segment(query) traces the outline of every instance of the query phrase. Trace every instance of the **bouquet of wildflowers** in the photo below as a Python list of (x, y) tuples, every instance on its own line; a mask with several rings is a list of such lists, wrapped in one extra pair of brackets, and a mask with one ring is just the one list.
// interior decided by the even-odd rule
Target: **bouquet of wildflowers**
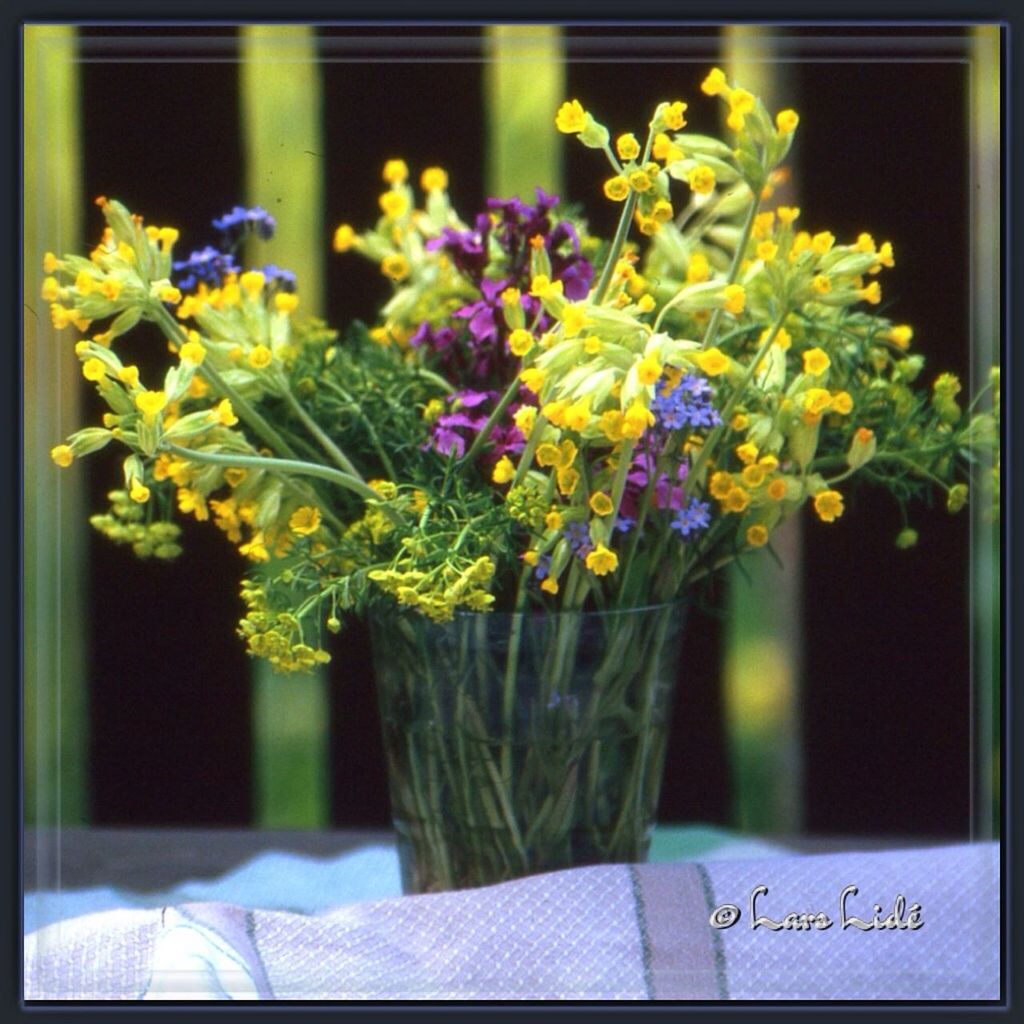
[[(287, 673), (328, 661), (324, 633), (339, 631), (345, 612), (371, 610), (398, 620), (421, 674), (436, 657), (422, 647), (426, 628), (502, 611), (507, 644), (490, 647), (498, 678), (500, 737), (491, 744), (409, 747), (397, 764), (402, 798), (423, 821), (440, 805), (470, 834), (487, 824), (497, 872), (557, 865), (582, 828), (590, 848), (608, 856), (637, 854), (626, 827), (656, 803), (655, 713), (649, 696), (665, 634), (664, 620), (647, 636), (635, 622), (606, 628), (597, 696), (575, 699), (565, 681), (580, 647), (580, 614), (668, 606), (727, 563), (770, 544), (781, 523), (806, 511), (826, 525), (843, 517), (845, 492), (860, 480), (887, 487), (902, 507), (926, 492), (940, 492), (953, 513), (967, 501), (966, 473), (978, 451), (998, 444), (998, 374), (992, 374), (993, 402), (961, 406), (959, 380), (945, 372), (923, 383), (924, 359), (912, 349), (913, 328), (879, 315), (881, 272), (894, 265), (893, 247), (865, 233), (843, 241), (819, 225), (803, 229), (798, 208), (771, 204), (799, 119), (792, 109), (771, 115), (760, 100), (713, 69), (701, 89), (728, 105), (726, 140), (689, 132), (684, 102), (659, 102), (644, 134), (616, 137), (575, 99), (558, 109), (554, 126), (602, 154), (610, 166), (603, 194), (622, 209), (613, 239), (599, 239), (540, 188), (533, 202), (495, 198), (469, 223), (455, 213), (443, 168), (426, 168), (415, 189), (402, 159), (387, 161), (379, 217), (368, 231), (338, 226), (332, 247), (375, 262), (393, 287), (375, 323), (336, 331), (303, 316), (295, 277), (274, 265), (244, 269), (237, 253), (247, 236), (272, 237), (274, 222), (264, 210), (238, 208), (214, 223), (220, 242), (177, 259), (175, 229), (149, 226), (114, 200), (98, 199), (108, 226), (88, 256), (46, 254), (44, 291), (55, 326), (81, 331), (75, 353), (110, 412), (52, 450), (60, 467), (113, 442), (126, 450), (122, 484), (92, 524), (142, 557), (178, 554), (178, 515), (211, 521), (239, 548), (245, 611), (238, 630), (251, 653)], [(142, 321), (157, 325), (175, 357), (161, 380), (146, 381), (118, 355), (118, 340)], [(538, 702), (558, 720), (550, 736), (533, 721), (533, 754), (508, 739), (524, 671), (539, 682)], [(607, 754), (623, 787), (606, 812), (578, 808)], [(535, 660), (527, 654), (525, 613), (535, 610), (564, 613)], [(423, 827), (414, 840), (432, 849), (444, 884), (461, 877), (442, 833)], [(453, 711), (471, 735), (488, 698), (482, 693)], [(600, 723), (630, 720), (630, 742), (612, 743)], [(466, 673), (464, 643), (445, 665), (451, 678)], [(546, 763), (547, 789), (528, 786), (540, 755)], [(461, 765), (475, 782), (459, 789), (450, 766)], [(435, 691), (412, 676), (396, 689)], [(443, 762), (437, 779), (425, 765), (439, 751)], [(903, 547), (915, 540), (909, 523), (896, 540)]]

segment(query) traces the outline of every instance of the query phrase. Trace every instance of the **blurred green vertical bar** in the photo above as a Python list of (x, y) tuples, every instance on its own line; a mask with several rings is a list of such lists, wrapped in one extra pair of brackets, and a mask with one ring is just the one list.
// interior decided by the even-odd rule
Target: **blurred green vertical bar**
[(52, 329), (47, 304), (40, 297), (42, 255), (48, 250), (60, 255), (80, 250), (82, 218), (79, 81), (76, 30), (68, 25), (25, 25), (24, 30), (24, 478), (24, 696), (25, 812), (28, 823), (51, 825), (83, 824), (88, 819), (88, 700), (83, 650), (86, 618), (81, 465), (58, 471), (47, 452), (78, 424), (79, 373), (73, 352), (74, 336)]
[[(801, 544), (799, 523), (792, 519), (773, 533), (771, 542), (785, 568), (762, 552), (744, 560), (745, 573), (734, 567), (730, 573), (724, 680), (724, 703), (728, 750), (734, 783), (732, 823), (744, 832), (781, 835), (798, 833), (803, 827), (803, 772), (800, 683), (801, 661)], [(785, 90), (770, 27), (751, 25), (731, 25), (724, 32), (724, 56), (728, 77), (762, 98), (770, 110), (796, 104)], [(791, 204), (795, 199), (791, 186), (779, 188), (772, 200)]]
[[(323, 221), (322, 83), (314, 27), (295, 25), (249, 25), (240, 30), (240, 95), (244, 149), (246, 202), (262, 206), (277, 219), (273, 243), (258, 256), (258, 242), (246, 254), (252, 266), (271, 261), (296, 273), (300, 298), (299, 315), (323, 316), (323, 260), (328, 242)], [(328, 675), (323, 672), (287, 677), (274, 675), (261, 659), (253, 663), (253, 725), (255, 822), (263, 827), (325, 827), (330, 820)]]
[[(987, 384), (989, 372), (999, 359), (1001, 278), (1000, 223), (1001, 218), (1000, 171), (1001, 166), (1000, 31), (996, 25), (978, 25), (972, 29), (970, 44), (968, 111), (970, 158), (971, 288), (971, 394)], [(977, 839), (991, 839), (999, 832), (999, 693), (1000, 599), (999, 534), (991, 513), (990, 495), (981, 487), (971, 505), (971, 571), (970, 582), (973, 698), (974, 702), (972, 834)], [(985, 458), (977, 468), (982, 475), (992, 472), (992, 462)]]
[(489, 194), (507, 198), (514, 196), (532, 200), (535, 185), (561, 195), (562, 179), (563, 140), (554, 129), (554, 114), (565, 97), (565, 69), (561, 30), (555, 25), (491, 25), (485, 31), (485, 108), (487, 147), (486, 183)]

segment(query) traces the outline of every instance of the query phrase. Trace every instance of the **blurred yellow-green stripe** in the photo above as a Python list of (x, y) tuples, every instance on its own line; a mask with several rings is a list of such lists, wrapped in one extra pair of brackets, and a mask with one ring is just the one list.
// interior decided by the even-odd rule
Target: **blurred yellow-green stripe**
[[(799, 525), (794, 519), (772, 533), (772, 545), (783, 564), (782, 568), (763, 552), (745, 560), (743, 572), (735, 568), (730, 573), (723, 698), (728, 751), (734, 784), (732, 822), (740, 830), (762, 834), (793, 834), (803, 829), (803, 769), (801, 726), (801, 658), (800, 611), (801, 545)], [(758, 25), (732, 25), (725, 30), (723, 59), (729, 78), (764, 99), (769, 107), (785, 94), (787, 107), (792, 97), (784, 83), (784, 65), (777, 62), (770, 30)], [(794, 202), (793, 184), (773, 197), (783, 202)]]
[(80, 85), (75, 28), (63, 25), (27, 25), (24, 29), (24, 468), (24, 657), (25, 812), (28, 823), (66, 825), (86, 822), (90, 810), (87, 783), (88, 706), (83, 651), (86, 624), (84, 542), (80, 466), (60, 472), (48, 457), (49, 449), (77, 426), (78, 364), (73, 352), (74, 338), (52, 329), (46, 303), (40, 299), (41, 257), (46, 250), (60, 255), (80, 248), (83, 204), (81, 192)]
[(565, 97), (565, 67), (561, 31), (556, 25), (494, 25), (487, 28), (485, 39), (485, 116), (487, 132), (487, 187), (490, 194), (505, 198), (515, 196), (531, 199), (535, 185), (561, 194), (563, 158), (563, 141), (553, 130), (554, 113)]
[[(324, 227), (324, 168), (322, 136), (322, 79), (318, 62), (315, 29), (305, 25), (250, 25), (240, 30), (240, 95), (246, 203), (265, 207), (278, 220), (274, 240), (259, 256), (256, 242), (246, 255), (252, 266), (269, 261), (292, 270), (297, 276), (300, 303), (298, 315), (323, 315), (323, 262), (328, 242)], [(330, 822), (328, 676), (322, 672), (296, 677), (277, 677), (261, 661), (253, 666), (254, 799), (256, 823), (264, 827), (324, 827)]]
[[(1000, 232), (1001, 207), (1000, 184), (1001, 149), (1000, 56), (1000, 31), (997, 26), (985, 25), (972, 29), (968, 105), (971, 164), (971, 342), (971, 393), (975, 393), (987, 382), (989, 371), (999, 360), (1001, 269)], [(999, 716), (1000, 580), (998, 520), (991, 515), (991, 497), (983, 485), (971, 505), (971, 573), (970, 584), (974, 697), (973, 762), (974, 777), (972, 826), (975, 838), (986, 839), (996, 836), (999, 828)], [(992, 463), (985, 459), (978, 468), (982, 475), (991, 473)]]

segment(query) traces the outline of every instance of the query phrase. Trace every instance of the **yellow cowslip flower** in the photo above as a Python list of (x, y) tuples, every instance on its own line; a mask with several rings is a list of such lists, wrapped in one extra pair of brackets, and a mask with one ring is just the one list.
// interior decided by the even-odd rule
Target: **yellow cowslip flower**
[[(891, 268), (895, 266), (894, 255), (893, 248), (891, 242), (886, 241), (879, 247), (878, 254), (878, 261), (881, 266)], [(875, 272), (875, 268), (871, 268), (871, 272)]]
[(47, 251), (44, 255), (42, 266), (44, 273), (51, 274), (63, 265), (61, 261), (57, 259), (54, 253)]
[(232, 488), (237, 488), (246, 478), (249, 472), (245, 469), (240, 467), (230, 467), (225, 469), (223, 474), (225, 482)]
[(524, 370), (520, 373), (519, 378), (526, 388), (535, 394), (539, 392), (544, 382), (544, 371), (537, 368), (529, 368)]
[(730, 358), (715, 346), (696, 354), (694, 360), (701, 371), (709, 377), (719, 376), (727, 370), (731, 364)]
[(178, 354), (181, 360), (186, 360), (197, 366), (201, 365), (206, 355), (206, 349), (198, 339), (189, 339), (180, 349)]
[(687, 278), (687, 282), (691, 284), (704, 282), (708, 280), (710, 276), (710, 267), (707, 259), (704, 253), (698, 251), (692, 254), (689, 261), (686, 274)]
[(724, 304), (725, 310), (731, 314), (738, 315), (744, 311), (746, 294), (743, 286), (738, 284), (731, 284), (726, 286), (723, 292)]
[[(234, 413), (232, 404), (230, 400), (225, 398), (216, 407), (216, 413), (218, 421), (222, 426), (229, 427), (236, 425), (238, 422), (238, 418)], [(224, 476), (227, 477), (227, 471)]]
[(61, 468), (66, 468), (70, 466), (74, 458), (74, 454), (72, 448), (66, 444), (61, 444), (52, 448), (50, 452), (51, 459)]
[(557, 580), (550, 576), (548, 576), (540, 583), (540, 588), (545, 592), (553, 595), (558, 593), (559, 587)]
[(643, 170), (638, 169), (630, 173), (628, 177), (628, 185), (635, 191), (639, 193), (644, 193), (648, 191), (653, 187), (653, 183), (649, 175)]
[(772, 452), (758, 458), (758, 464), (764, 467), (767, 471), (771, 472), (778, 468), (779, 462), (778, 458)]
[(594, 492), (590, 497), (589, 502), (589, 506), (595, 514), (601, 517), (607, 516), (612, 513), (614, 506), (611, 497), (603, 492)]
[(396, 282), (401, 281), (407, 277), (410, 271), (409, 263), (404, 255), (399, 253), (389, 255), (383, 258), (380, 264), (381, 273), (385, 276)]
[(53, 302), (59, 298), (60, 288), (59, 283), (54, 276), (49, 276), (44, 279), (41, 289), (41, 297), (44, 301)]
[(348, 224), (343, 223), (336, 228), (333, 237), (332, 246), (335, 252), (344, 252), (351, 248), (359, 238), (353, 228)]
[(871, 304), (879, 304), (881, 301), (881, 288), (877, 281), (873, 281), (864, 288), (858, 289), (857, 293), (859, 298)]
[(142, 505), (150, 499), (150, 489), (143, 484), (138, 478), (133, 476), (131, 479), (131, 485), (129, 493), (131, 500)]
[[(772, 344), (783, 352), (790, 348), (793, 339), (784, 327), (780, 327), (777, 331)], [(760, 340), (762, 345), (767, 336), (768, 328), (762, 334)]]
[(656, 160), (660, 160), (667, 165), (685, 158), (685, 152), (681, 147), (673, 142), (667, 134), (658, 132), (654, 137), (651, 154)]
[(245, 557), (252, 561), (259, 562), (266, 562), (270, 561), (270, 555), (267, 549), (263, 531), (256, 531), (248, 543), (240, 545), (239, 552)]
[(591, 322), (587, 315), (584, 307), (580, 304), (567, 304), (561, 314), (564, 335), (569, 338), (576, 336), (584, 326), (588, 326)]
[(764, 525), (760, 524), (752, 524), (747, 530), (745, 535), (748, 544), (752, 547), (760, 547), (765, 545), (768, 540), (768, 531)]
[(157, 238), (160, 244), (161, 251), (165, 253), (169, 251), (177, 241), (179, 237), (179, 231), (172, 227), (165, 227), (158, 229)]
[(254, 301), (258, 298), (262, 291), (265, 283), (265, 278), (263, 273), (259, 271), (247, 271), (241, 275), (238, 282), (240, 286), (246, 293), (250, 300)]
[(660, 378), (662, 371), (662, 364), (653, 356), (647, 356), (637, 364), (637, 376), (640, 382), (646, 386), (652, 385)]
[(576, 444), (570, 439), (563, 439), (559, 445), (559, 458), (557, 464), (559, 468), (567, 468), (572, 466), (576, 458), (578, 451)]
[(674, 101), (667, 106), (662, 112), (662, 119), (666, 127), (671, 130), (676, 131), (680, 130), (685, 126), (686, 122), (684, 115), (688, 105), (684, 102), (680, 101)]
[(134, 365), (128, 365), (120, 368), (117, 372), (118, 379), (130, 389), (132, 389), (139, 386), (140, 375), (138, 367)]
[(575, 468), (569, 467), (563, 467), (556, 470), (556, 479), (559, 492), (564, 496), (569, 497), (575, 492), (579, 482), (579, 473)]
[(750, 465), (756, 462), (758, 457), (758, 449), (752, 442), (746, 442), (736, 447), (735, 452), (738, 458), (746, 465)]
[(567, 428), (581, 433), (588, 425), (591, 418), (590, 411), (591, 399), (589, 395), (584, 395), (567, 407), (564, 416), (564, 423)]
[(180, 290), (173, 286), (168, 285), (160, 288), (158, 295), (160, 301), (174, 305), (180, 304), (182, 298), (182, 294)]
[(386, 160), (382, 172), (382, 180), (392, 185), (397, 185), (407, 181), (409, 174), (409, 170), (405, 160), (394, 158)]
[(560, 280), (553, 281), (546, 275), (538, 275), (532, 278), (531, 283), (530, 295), (541, 299), (562, 297), (564, 290), (564, 283)]
[(602, 413), (599, 419), (599, 427), (606, 438), (610, 441), (614, 443), (622, 440), (624, 436), (623, 431), (624, 415), (620, 410), (612, 409)]
[(535, 550), (528, 550), (521, 556), (524, 563), (530, 566), (536, 566), (539, 560), (539, 553)]
[(618, 137), (615, 144), (617, 153), (620, 159), (627, 161), (636, 159), (640, 152), (640, 146), (635, 136), (631, 133), (625, 133)]
[(775, 211), (781, 225), (790, 225), (800, 216), (800, 209), (796, 207), (781, 206)]
[(629, 183), (625, 177), (621, 175), (615, 175), (605, 181), (603, 187), (604, 195), (610, 200), (618, 202), (624, 200), (629, 193)]
[(735, 414), (730, 422), (730, 426), (733, 431), (740, 432), (746, 429), (749, 424), (749, 417), (744, 413), (739, 412)]
[(833, 394), (831, 405), (831, 410), (841, 415), (847, 415), (852, 411), (854, 404), (852, 397), (847, 391), (840, 391)]
[(774, 225), (775, 213), (772, 211), (765, 211), (756, 215), (751, 230), (751, 235), (755, 240), (766, 239), (771, 235)]
[(624, 438), (639, 439), (649, 426), (653, 426), (655, 419), (653, 414), (640, 400), (635, 400), (624, 414), (621, 429)]
[(425, 169), (422, 173), (420, 179), (420, 185), (424, 192), (433, 192), (446, 190), (448, 186), (448, 174), (444, 169), (438, 166), (433, 166)]
[(778, 245), (770, 240), (766, 240), (759, 243), (756, 248), (756, 254), (757, 258), (767, 263), (772, 261), (778, 253)]
[(796, 130), (799, 122), (799, 115), (793, 110), (788, 108), (778, 112), (776, 116), (776, 127), (781, 134), (789, 134)]
[(653, 311), (656, 306), (656, 301), (653, 296), (649, 294), (642, 295), (637, 303), (638, 310), (642, 315)]
[(841, 516), (844, 510), (843, 498), (840, 492), (833, 490), (825, 490), (818, 493), (814, 499), (814, 510), (823, 522), (830, 523)]
[(672, 219), (674, 215), (674, 210), (670, 201), (663, 199), (659, 199), (655, 203), (651, 211), (651, 217), (659, 223), (666, 223)]
[(731, 110), (726, 119), (727, 126), (732, 130), (738, 132), (742, 130), (745, 124), (745, 118), (743, 114), (735, 110)]
[(731, 112), (743, 115), (750, 113), (754, 110), (756, 102), (755, 97), (747, 90), (740, 88), (736, 88), (731, 91), (728, 98)]
[(548, 421), (557, 427), (564, 426), (564, 421), (565, 411), (569, 404), (568, 400), (563, 399), (551, 402), (545, 404), (542, 409), (542, 413)]
[(804, 373), (819, 376), (825, 373), (829, 368), (831, 364), (829, 356), (819, 347), (811, 348), (803, 353), (803, 367)]
[(593, 355), (598, 353), (603, 349), (603, 344), (600, 338), (592, 334), (583, 340), (584, 351), (589, 355)]
[(830, 408), (832, 401), (832, 395), (827, 389), (815, 387), (805, 390), (803, 397), (803, 407), (805, 411), (813, 414), (818, 415)]
[(598, 576), (603, 576), (615, 571), (618, 565), (618, 556), (603, 544), (598, 544), (595, 549), (588, 554), (585, 561), (586, 568)]
[(494, 466), (492, 473), (492, 482), (499, 484), (504, 484), (509, 482), (514, 478), (516, 470), (515, 465), (507, 455), (503, 455)]
[(534, 346), (535, 340), (532, 334), (528, 331), (522, 328), (517, 328), (510, 333), (508, 341), (511, 352), (518, 357), (526, 355)]
[(557, 112), (555, 120), (556, 128), (561, 132), (567, 134), (575, 134), (581, 132), (585, 129), (587, 121), (587, 114), (583, 107), (578, 100), (574, 99), (563, 103)]
[(856, 251), (873, 255), (876, 251), (876, 244), (871, 234), (866, 232), (861, 232), (857, 237), (856, 241), (853, 247)]
[(147, 423), (152, 423), (158, 413), (162, 411), (167, 404), (166, 394), (162, 391), (154, 391), (144, 390), (134, 397), (135, 405), (143, 414)]
[(95, 382), (103, 380), (106, 374), (106, 367), (104, 363), (97, 358), (90, 358), (82, 365), (82, 372), (85, 379)]
[(770, 482), (766, 492), (769, 498), (774, 501), (780, 501), (784, 499), (788, 490), (787, 484), (785, 478), (777, 477)]
[(811, 286), (814, 291), (819, 294), (828, 294), (831, 290), (831, 281), (826, 275), (818, 274), (812, 279)]
[[(96, 280), (88, 270), (82, 270), (77, 274), (75, 282), (75, 288), (82, 296), (86, 296), (95, 290), (97, 284)], [(121, 287), (121, 283), (115, 279), (111, 279), (105, 283), (116, 284), (118, 293)], [(116, 294), (112, 296), (107, 295), (110, 298), (117, 298)]]
[(743, 487), (735, 486), (730, 490), (721, 503), (723, 509), (727, 512), (738, 513), (742, 512), (748, 507), (750, 499), (749, 493)]
[(704, 195), (709, 194), (714, 190), (716, 181), (715, 173), (709, 166), (701, 164), (691, 169), (687, 175), (687, 183), (693, 192)]
[(270, 365), (273, 359), (272, 351), (266, 346), (262, 344), (257, 344), (250, 352), (248, 356), (248, 363), (254, 369), (263, 369)]
[(732, 475), (724, 471), (717, 471), (712, 476), (709, 483), (709, 493), (715, 498), (720, 500), (725, 498), (734, 487)]
[(289, 314), (295, 310), (299, 303), (299, 299), (298, 295), (292, 292), (277, 292), (274, 297), (274, 304), (277, 311), (282, 313)]
[(563, 524), (563, 518), (561, 513), (557, 508), (553, 508), (545, 515), (545, 525), (546, 529), (553, 531), (561, 529)]
[(829, 231), (822, 231), (812, 236), (811, 241), (811, 246), (812, 251), (819, 255), (825, 255), (830, 251), (835, 242), (835, 236)]
[(638, 211), (635, 219), (638, 229), (641, 234), (649, 237), (657, 234), (661, 227), (661, 223), (653, 218), (645, 216)]
[(525, 439), (528, 441), (535, 424), (537, 411), (536, 407), (529, 405), (523, 405), (517, 410), (513, 416), (513, 420)]
[(757, 463), (753, 463), (746, 466), (741, 473), (741, 478), (745, 486), (751, 489), (755, 489), (761, 486), (765, 479), (767, 472), (765, 467)]
[(558, 448), (554, 443), (546, 442), (539, 445), (535, 452), (535, 460), (539, 466), (546, 468), (558, 465), (561, 454)]
[(302, 506), (294, 511), (289, 518), (289, 528), (292, 532), (302, 536), (310, 535), (320, 528), (321, 520), (321, 512), (316, 506)]
[(409, 200), (405, 194), (397, 191), (389, 191), (379, 195), (379, 204), (382, 211), (389, 220), (396, 220), (402, 217), (407, 211), (409, 207)]
[(715, 66), (709, 73), (703, 81), (700, 87), (702, 92), (706, 95), (713, 96), (729, 92), (726, 76), (722, 70)]
[(911, 326), (907, 325), (898, 325), (891, 328), (887, 336), (890, 341), (899, 348), (905, 350), (908, 348), (913, 337), (913, 330)]

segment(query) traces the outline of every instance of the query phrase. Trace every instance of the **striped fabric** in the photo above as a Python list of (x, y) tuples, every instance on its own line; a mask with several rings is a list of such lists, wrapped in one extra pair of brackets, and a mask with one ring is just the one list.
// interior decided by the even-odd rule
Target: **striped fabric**
[[(880, 999), (996, 1000), (999, 996), (999, 850), (994, 843), (924, 850), (664, 864), (594, 866), (546, 874), (476, 890), (368, 901), (317, 914), (251, 909), (222, 902), (193, 903), (148, 910), (116, 910), (52, 924), (26, 939), (26, 998), (113, 1000), (237, 999), (260, 1000), (653, 1000), (662, 1001)], [(921, 927), (864, 931), (840, 926), (839, 893), (850, 884), (858, 886), (846, 910), (869, 922), (877, 903), (887, 917), (899, 895), (905, 896), (904, 923), (914, 902), (920, 905)], [(826, 912), (834, 923), (826, 930), (751, 928), (748, 899), (757, 886), (767, 886), (756, 913), (782, 921), (787, 914)], [(740, 910), (733, 927), (713, 928), (710, 921), (730, 918), (729, 904)]]

